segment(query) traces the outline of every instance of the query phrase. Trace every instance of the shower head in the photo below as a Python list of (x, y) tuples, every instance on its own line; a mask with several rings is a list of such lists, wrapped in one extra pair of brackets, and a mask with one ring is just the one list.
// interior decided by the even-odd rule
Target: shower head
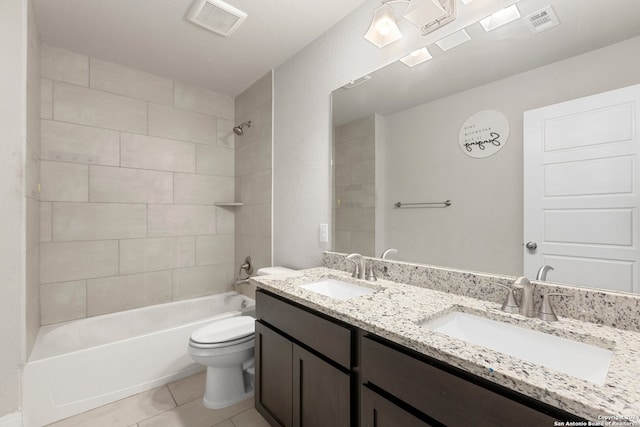
[(244, 134), (244, 130), (243, 129), (245, 126), (250, 128), (251, 126), (251, 121), (247, 121), (233, 128), (233, 132), (238, 135), (242, 136)]

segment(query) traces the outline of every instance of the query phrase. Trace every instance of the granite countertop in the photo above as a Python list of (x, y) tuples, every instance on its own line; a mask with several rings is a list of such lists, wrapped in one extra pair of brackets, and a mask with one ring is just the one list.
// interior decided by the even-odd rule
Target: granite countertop
[[(607, 422), (607, 416), (619, 424), (629, 421), (618, 417), (633, 418), (633, 425), (640, 425), (640, 333), (561, 317), (556, 323), (502, 312), (499, 304), (440, 291), (378, 279), (375, 283), (354, 279), (348, 273), (323, 267), (301, 270), (298, 275), (288, 277), (275, 275), (255, 277), (259, 287), (347, 323), (521, 393), (594, 422)], [(420, 324), (454, 310), (470, 313), (612, 350), (613, 354), (604, 386), (573, 377), (563, 373), (431, 331)], [(324, 278), (332, 278), (376, 289), (376, 293), (340, 301), (297, 286)]]

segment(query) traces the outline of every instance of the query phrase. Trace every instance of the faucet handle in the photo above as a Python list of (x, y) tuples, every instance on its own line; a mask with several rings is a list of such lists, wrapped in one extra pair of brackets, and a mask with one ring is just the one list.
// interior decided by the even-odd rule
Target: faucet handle
[(539, 319), (546, 321), (558, 321), (558, 318), (554, 310), (549, 297), (556, 296), (566, 296), (564, 297), (570, 296), (560, 293), (548, 293), (543, 296), (542, 303), (538, 315)]
[(497, 283), (493, 283), (508, 290), (507, 296), (500, 309), (505, 312), (514, 314), (519, 313), (519, 308), (518, 304), (515, 299), (513, 290), (511, 287)]
[(354, 268), (352, 273), (352, 277), (355, 278), (362, 278), (365, 272), (360, 270), (362, 269), (361, 265), (364, 260), (361, 254), (357, 253), (353, 253), (346, 256), (346, 260), (350, 261), (354, 263)]
[(365, 279), (368, 281), (377, 281), (377, 277), (376, 277), (374, 268), (373, 263), (369, 262), (366, 266), (365, 273)]

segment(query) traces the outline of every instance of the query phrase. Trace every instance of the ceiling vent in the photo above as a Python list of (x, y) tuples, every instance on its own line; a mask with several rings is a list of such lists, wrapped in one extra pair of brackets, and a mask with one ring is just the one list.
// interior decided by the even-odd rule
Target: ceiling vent
[(556, 26), (560, 24), (560, 23), (554, 11), (550, 5), (544, 8), (537, 11), (525, 17), (524, 21), (533, 33), (539, 33), (547, 30)]
[(247, 14), (232, 6), (220, 0), (196, 0), (188, 15), (187, 19), (195, 24), (225, 37), (231, 35), (241, 24), (247, 16)]

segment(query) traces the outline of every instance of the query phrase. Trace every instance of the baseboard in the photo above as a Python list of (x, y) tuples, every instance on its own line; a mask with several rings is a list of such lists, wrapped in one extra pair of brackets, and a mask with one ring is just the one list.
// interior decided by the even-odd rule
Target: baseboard
[(0, 427), (22, 427), (23, 425), (22, 420), (22, 416), (21, 412), (16, 412), (11, 414), (0, 417)]

